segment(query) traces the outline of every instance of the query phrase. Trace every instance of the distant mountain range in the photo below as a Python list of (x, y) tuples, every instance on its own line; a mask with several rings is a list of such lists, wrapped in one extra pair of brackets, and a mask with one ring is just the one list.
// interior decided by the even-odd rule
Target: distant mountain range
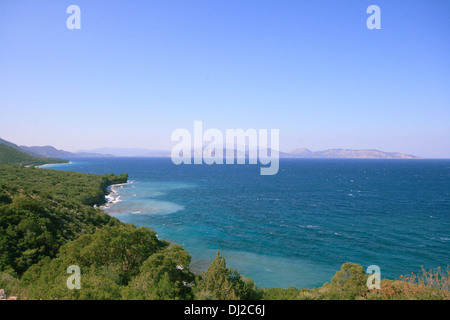
[(18, 165), (27, 166), (32, 166), (48, 164), (53, 163), (67, 163), (68, 160), (44, 157), (38, 157), (30, 155), (17, 149), (10, 145), (0, 144), (0, 164)]
[(70, 158), (77, 157), (115, 157), (111, 154), (105, 154), (85, 152), (75, 152), (75, 153), (67, 151), (57, 149), (52, 146), (34, 146), (30, 147), (24, 146), (19, 146), (22, 150), (30, 152), (46, 157)]
[(87, 153), (106, 154), (115, 156), (120, 157), (170, 157), (171, 152), (166, 150), (157, 150), (138, 148), (118, 148), (107, 147), (103, 148), (99, 148), (91, 150), (79, 150), (76, 152), (80, 154)]
[[(139, 148), (101, 148), (90, 150), (79, 150), (76, 152), (71, 152), (57, 149), (51, 146), (34, 146), (30, 147), (24, 146), (19, 146), (6, 140), (0, 139), (0, 144), (9, 146), (35, 157), (47, 157), (67, 159), (67, 158), (84, 157), (171, 157), (171, 151), (165, 150), (155, 150)], [(371, 149), (360, 149), (356, 150), (350, 149), (331, 149), (320, 151), (313, 151), (303, 148), (299, 148), (287, 153), (285, 152), (279, 152), (279, 158), (359, 158), (382, 159), (420, 159), (420, 157), (396, 152), (387, 152)], [(239, 153), (235, 150), (235, 156)]]
[(105, 154), (82, 152), (78, 152), (74, 153), (62, 150), (59, 150), (51, 146), (34, 146), (30, 147), (26, 146), (19, 146), (13, 143), (0, 138), (0, 145), (5, 145), (27, 154), (34, 157), (45, 158), (62, 158), (62, 159), (78, 157), (112, 157), (115, 155), (109, 154)]
[[(279, 151), (279, 158), (361, 158), (384, 159), (419, 159), (421, 158), (412, 155), (395, 152), (387, 152), (371, 149), (362, 149), (358, 150), (348, 149), (330, 149), (322, 151), (312, 151), (308, 149), (296, 149), (288, 153)], [(140, 149), (128, 148), (99, 148), (101, 149), (87, 150), (81, 150), (78, 152), (84, 152), (107, 153), (115, 156), (130, 157), (171, 157), (171, 151), (163, 150)], [(243, 153), (235, 150), (234, 155), (244, 156)], [(191, 149), (192, 155), (200, 152), (200, 150), (195, 150)], [(225, 156), (227, 148), (223, 148), (223, 153)], [(248, 156), (248, 150), (245, 155)]]
[(316, 151), (314, 152), (308, 149), (300, 148), (302, 149), (296, 149), (289, 153), (290, 157), (299, 158), (360, 158), (383, 159), (420, 159), (420, 157), (415, 156), (407, 154), (396, 152), (386, 152), (373, 149), (360, 149), (356, 150), (350, 149), (330, 149), (322, 151)]

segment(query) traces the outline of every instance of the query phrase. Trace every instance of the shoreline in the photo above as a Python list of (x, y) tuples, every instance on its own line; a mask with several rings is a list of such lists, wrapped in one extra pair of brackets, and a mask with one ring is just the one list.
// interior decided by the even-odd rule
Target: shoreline
[(26, 167), (33, 167), (33, 166), (37, 168), (40, 168), (46, 166), (60, 165), (73, 164), (73, 163), (69, 161), (70, 162), (64, 163), (51, 163), (39, 165), (35, 166), (37, 165), (30, 165)]
[(116, 190), (116, 187), (121, 187), (134, 183), (134, 181), (128, 181), (124, 183), (113, 184), (108, 186), (107, 185), (107, 190), (108, 194), (105, 195), (105, 203), (99, 206), (98, 205), (94, 205), (94, 207), (98, 208), (104, 211), (105, 213), (110, 214), (103, 209), (108, 209), (111, 205), (122, 201), (120, 198), (120, 196)]

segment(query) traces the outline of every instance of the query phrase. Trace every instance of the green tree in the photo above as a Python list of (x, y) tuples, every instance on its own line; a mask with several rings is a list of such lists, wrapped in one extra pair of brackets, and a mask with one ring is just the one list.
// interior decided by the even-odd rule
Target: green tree
[(224, 257), (220, 255), (220, 252), (218, 251), (214, 260), (209, 267), (207, 271), (203, 273), (201, 278), (197, 280), (198, 284), (196, 299), (203, 299), (234, 300), (255, 300), (261, 298), (261, 293), (251, 278), (246, 278), (238, 273), (238, 272), (226, 267), (226, 262)]
[(188, 268), (191, 260), (190, 255), (179, 245), (173, 244), (168, 247), (150, 256), (143, 264), (140, 269), (140, 274), (135, 277), (129, 284), (123, 293), (124, 297), (128, 299), (149, 299), (153, 300), (160, 299), (166, 300), (171, 299), (193, 299), (192, 288), (195, 278)]
[(117, 226), (106, 226), (98, 230), (93, 234), (84, 235), (62, 247), (59, 254), (60, 258), (65, 260), (67, 265), (78, 265), (79, 267), (96, 268), (108, 267), (116, 272), (119, 276), (119, 284), (127, 284), (131, 278), (139, 273), (139, 268), (145, 260), (153, 254), (162, 249), (168, 246), (168, 243), (157, 239), (156, 234), (151, 228), (139, 227), (129, 224), (121, 224)]
[(347, 262), (343, 264), (340, 269), (331, 280), (330, 284), (325, 286), (327, 290), (325, 292), (323, 298), (327, 299), (340, 300), (353, 300), (357, 298), (364, 298), (368, 290), (367, 287), (367, 282), (368, 276), (361, 265)]
[(1, 189), (0, 190), (0, 205), (3, 204), (10, 204), (12, 202), (11, 198), (7, 192), (5, 190)]
[[(117, 299), (121, 298), (121, 291), (131, 278), (139, 274), (139, 268), (149, 257), (168, 246), (167, 242), (158, 240), (154, 231), (149, 228), (139, 227), (129, 224), (121, 224), (116, 226), (106, 226), (98, 230), (93, 234), (87, 234), (67, 243), (61, 247), (56, 258), (52, 259), (48, 257), (33, 265), (25, 272), (22, 278), (23, 284), (29, 288), (29, 298), (34, 299)], [(81, 271), (81, 290), (69, 290), (66, 285), (69, 275), (66, 271), (70, 265), (77, 265)]]

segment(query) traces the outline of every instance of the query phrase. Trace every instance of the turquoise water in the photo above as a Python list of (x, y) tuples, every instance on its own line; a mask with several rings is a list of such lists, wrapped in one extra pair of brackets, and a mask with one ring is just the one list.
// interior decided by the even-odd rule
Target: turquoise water
[(192, 256), (191, 269), (195, 271), (205, 270), (219, 249), (226, 259), (227, 265), (252, 278), (261, 287), (289, 287), (308, 288), (320, 286), (331, 278), (344, 262), (355, 262), (363, 266), (376, 265), (380, 266), (382, 278), (397, 278), (402, 274), (420, 271), (421, 266), (433, 268), (450, 264), (450, 160), (291, 159), (281, 159), (279, 173), (273, 176), (260, 176), (260, 165), (174, 165), (170, 159), (144, 158), (111, 158), (105, 159), (71, 159), (72, 163), (46, 167), (55, 169), (99, 174), (128, 172), (130, 183), (113, 187), (112, 201), (103, 209), (123, 222), (152, 227), (160, 237), (183, 245)]

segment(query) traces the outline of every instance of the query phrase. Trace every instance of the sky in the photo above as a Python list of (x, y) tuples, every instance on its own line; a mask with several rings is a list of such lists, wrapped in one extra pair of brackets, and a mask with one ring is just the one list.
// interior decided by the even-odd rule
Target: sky
[[(280, 129), (280, 151), (288, 152), (300, 147), (315, 151), (333, 148), (368, 149), (405, 153), (432, 158), (450, 158), (450, 1), (318, 0), (181, 0), (107, 0), (0, 0), (0, 137), (22, 146), (49, 145), (70, 151), (108, 147), (171, 149), (171, 132), (182, 127), (193, 132), (194, 120), (202, 121), (204, 129)], [(381, 29), (367, 29), (366, 21), (372, 15), (365, 12), (370, 5), (378, 5), (381, 11)], [(68, 7), (74, 4), (80, 7), (81, 29), (67, 29)]]

